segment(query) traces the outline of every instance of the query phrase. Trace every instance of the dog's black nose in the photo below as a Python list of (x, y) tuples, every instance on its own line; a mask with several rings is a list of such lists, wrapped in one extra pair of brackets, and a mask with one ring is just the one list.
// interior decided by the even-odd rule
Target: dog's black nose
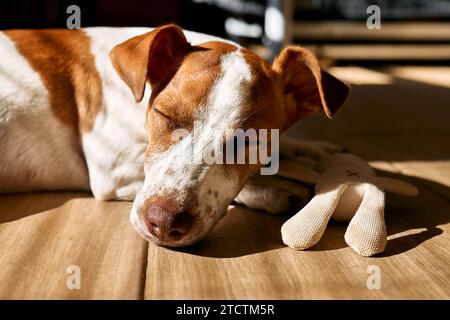
[(193, 216), (187, 212), (184, 211), (180, 212), (173, 212), (157, 204), (151, 204), (148, 209), (145, 220), (150, 233), (161, 241), (177, 241), (184, 237), (190, 230), (193, 224)]

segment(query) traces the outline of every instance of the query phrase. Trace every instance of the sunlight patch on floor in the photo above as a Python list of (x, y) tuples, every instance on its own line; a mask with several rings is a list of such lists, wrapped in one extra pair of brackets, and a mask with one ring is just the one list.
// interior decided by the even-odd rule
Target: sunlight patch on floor
[(360, 67), (334, 67), (329, 70), (334, 76), (340, 79), (356, 85), (363, 85), (367, 84), (378, 85), (388, 85), (392, 83), (393, 79), (389, 74), (384, 73)]
[(447, 174), (450, 170), (450, 160), (433, 160), (421, 161), (416, 160), (412, 161), (396, 161), (390, 162), (387, 166), (387, 162), (381, 161), (371, 161), (370, 164), (373, 168), (385, 171), (389, 171), (394, 173), (399, 172), (405, 175), (411, 176), (424, 179), (444, 185), (450, 187), (450, 178)]
[(388, 73), (396, 77), (404, 79), (442, 87), (450, 88), (450, 67), (445, 67), (415, 66), (417, 67), (409, 66), (399, 66), (397, 67), (390, 67), (386, 69)]

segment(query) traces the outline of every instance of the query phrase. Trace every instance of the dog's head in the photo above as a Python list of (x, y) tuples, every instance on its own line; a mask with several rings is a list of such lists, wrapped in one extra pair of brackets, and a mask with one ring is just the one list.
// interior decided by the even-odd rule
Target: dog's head
[[(236, 163), (228, 160), (237, 158), (239, 153), (248, 156), (251, 152), (262, 148), (260, 143), (228, 143), (236, 140), (233, 129), (284, 129), (298, 119), (322, 110), (330, 117), (348, 96), (348, 87), (332, 76), (322, 71), (313, 55), (305, 49), (294, 47), (285, 48), (272, 65), (250, 51), (225, 42), (215, 41), (193, 46), (187, 41), (181, 29), (173, 25), (167, 25), (131, 39), (115, 47), (110, 56), (114, 67), (122, 79), (129, 86), (137, 102), (143, 99), (146, 83), (150, 84), (152, 91), (148, 106), (146, 122), (149, 142), (144, 166), (145, 181), (134, 202), (131, 217), (132, 224), (143, 237), (168, 246), (185, 246), (200, 240), (226, 212), (228, 206), (243, 186), (247, 178), (257, 172), (263, 163), (259, 159), (255, 162)], [(264, 138), (269, 153), (275, 141), (270, 141), (272, 136), (268, 134)], [(215, 161), (205, 161), (205, 157), (213, 157)]]

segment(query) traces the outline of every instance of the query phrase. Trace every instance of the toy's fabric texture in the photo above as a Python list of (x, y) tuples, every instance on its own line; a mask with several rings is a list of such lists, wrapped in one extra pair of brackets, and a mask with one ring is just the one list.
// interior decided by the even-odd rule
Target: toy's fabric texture
[(304, 208), (285, 223), (281, 228), (283, 243), (297, 250), (303, 250), (311, 247), (318, 243), (322, 236), (331, 217), (339, 221), (350, 221), (345, 234), (345, 241), (353, 250), (363, 256), (371, 256), (384, 251), (387, 241), (387, 235), (384, 217), (385, 197), (384, 190), (395, 192), (403, 195), (412, 196), (416, 195), (418, 191), (415, 187), (407, 183), (394, 179), (378, 177), (368, 164), (363, 160), (355, 155), (343, 153), (337, 153), (320, 159), (315, 165), (313, 170), (297, 162), (284, 160), (280, 168), (280, 175), (292, 179), (316, 184), (314, 197)]
[[(303, 169), (299, 171), (295, 168), (294, 173), (299, 175), (300, 182), (290, 178), (288, 179), (278, 175), (256, 175), (248, 179), (245, 185), (238, 195), (234, 198), (235, 203), (240, 204), (252, 209), (265, 211), (271, 214), (280, 214), (288, 212), (297, 212), (302, 208), (311, 200), (314, 189), (312, 184), (305, 185), (304, 181), (307, 177)], [(342, 148), (329, 142), (309, 140), (294, 139), (287, 136), (280, 136), (280, 164), (285, 160), (291, 160), (293, 163), (302, 165), (301, 169), (312, 167), (317, 161), (325, 156), (339, 152), (342, 152)]]

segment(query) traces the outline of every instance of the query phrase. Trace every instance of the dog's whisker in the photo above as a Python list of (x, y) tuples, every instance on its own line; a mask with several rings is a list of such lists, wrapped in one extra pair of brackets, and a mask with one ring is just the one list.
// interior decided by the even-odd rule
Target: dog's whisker
[(257, 113), (262, 110), (262, 107), (261, 107), (257, 109), (252, 112), (248, 115), (242, 119), (241, 118), (240, 123), (243, 123), (244, 122)]

